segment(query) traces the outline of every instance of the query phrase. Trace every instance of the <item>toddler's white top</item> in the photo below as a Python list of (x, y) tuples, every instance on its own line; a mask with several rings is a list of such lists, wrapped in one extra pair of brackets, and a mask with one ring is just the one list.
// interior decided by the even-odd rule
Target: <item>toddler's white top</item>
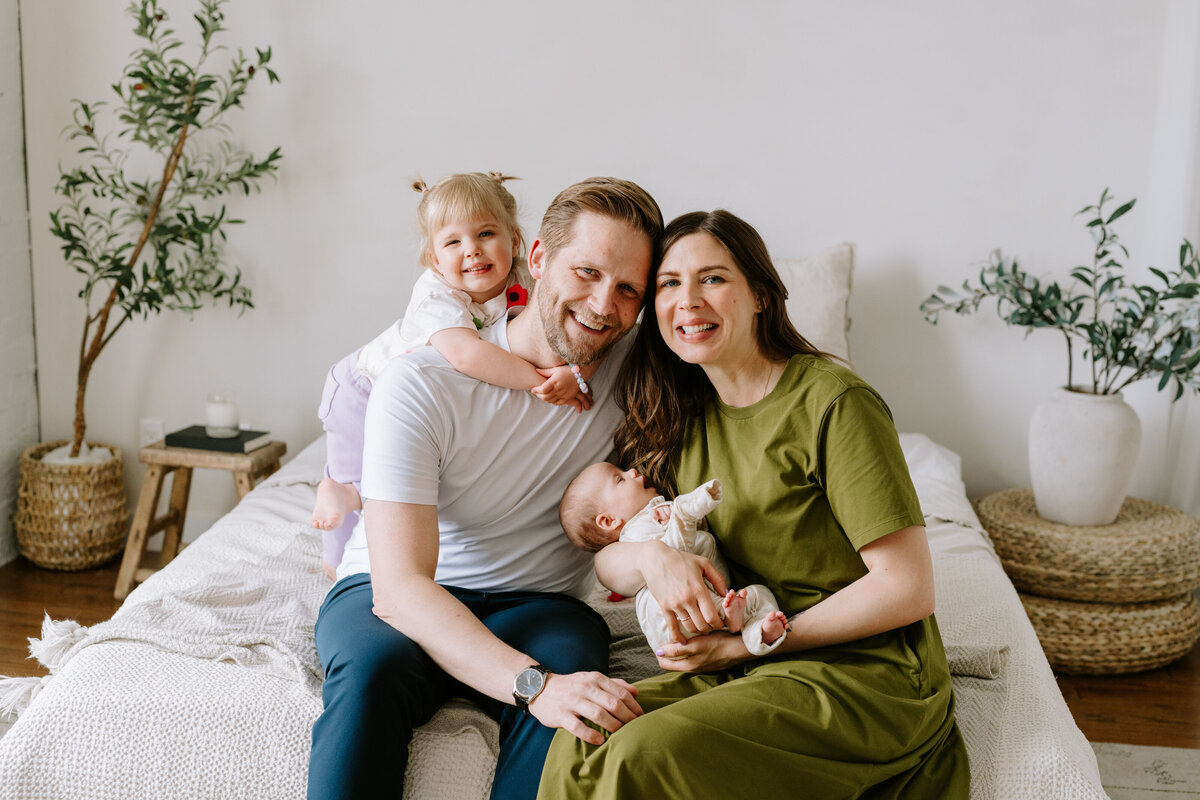
[(476, 303), (467, 292), (451, 287), (434, 269), (425, 269), (414, 285), (410, 301), (403, 316), (360, 350), (354, 371), (364, 376), (373, 384), (393, 358), (426, 345), (435, 333), (452, 328), (464, 328), (475, 330), (490, 326), (519, 312), (524, 306), (523, 302), (510, 307), (508, 293), (518, 285), (527, 293), (532, 287), (532, 280), (523, 264), (513, 264), (504, 291), (484, 303)]

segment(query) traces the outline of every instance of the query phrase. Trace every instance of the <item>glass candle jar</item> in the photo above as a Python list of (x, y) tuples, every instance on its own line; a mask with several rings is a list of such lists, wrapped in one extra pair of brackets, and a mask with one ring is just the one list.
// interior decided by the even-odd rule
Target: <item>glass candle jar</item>
[(239, 431), (239, 416), (234, 393), (226, 391), (209, 393), (207, 397), (205, 430), (207, 435), (214, 438), (231, 438), (237, 436)]

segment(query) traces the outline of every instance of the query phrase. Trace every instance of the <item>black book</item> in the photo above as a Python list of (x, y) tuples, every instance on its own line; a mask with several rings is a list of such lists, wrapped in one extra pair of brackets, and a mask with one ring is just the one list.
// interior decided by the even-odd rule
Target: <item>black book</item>
[(186, 428), (167, 434), (164, 441), (165, 446), (239, 453), (246, 453), (267, 445), (270, 441), (270, 432), (244, 429), (239, 430), (235, 437), (219, 438), (208, 436), (203, 425), (193, 425)]

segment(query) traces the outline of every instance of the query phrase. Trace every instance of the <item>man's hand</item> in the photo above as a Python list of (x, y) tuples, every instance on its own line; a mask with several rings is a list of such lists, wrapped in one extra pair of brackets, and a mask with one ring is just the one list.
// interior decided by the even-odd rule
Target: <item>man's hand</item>
[(585, 742), (595, 745), (604, 744), (605, 738), (601, 732), (585, 724), (585, 720), (593, 722), (610, 733), (644, 713), (636, 701), (637, 689), (623, 680), (610, 678), (598, 672), (580, 672), (569, 674), (552, 673), (547, 678), (544, 688), (528, 706), (528, 710), (544, 725), (554, 728), (563, 728)]

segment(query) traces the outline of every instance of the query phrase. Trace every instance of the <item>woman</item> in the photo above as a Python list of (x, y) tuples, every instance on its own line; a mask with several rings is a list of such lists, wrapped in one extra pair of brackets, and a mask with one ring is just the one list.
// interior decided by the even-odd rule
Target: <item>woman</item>
[(686, 491), (714, 477), (726, 484), (726, 499), (707, 521), (731, 567), (732, 588), (759, 582), (773, 591), (792, 624), (783, 644), (771, 657), (753, 659), (739, 637), (726, 633), (703, 579), (724, 588), (706, 560), (652, 542), (612, 544), (597, 555), (596, 568), (606, 586), (627, 596), (646, 585), (668, 615), (709, 634), (658, 651), (664, 674), (639, 683), (637, 701), (647, 713), (627, 724), (597, 748), (560, 731), (552, 744), (540, 788), (540, 797), (655, 797), (967, 798), (969, 781), (966, 749), (954, 720), (950, 676), (935, 620), (931, 561), (920, 511), (889, 411), (880, 397), (855, 374), (818, 351), (792, 328), (784, 306), (786, 291), (756, 230), (727, 211), (685, 214), (667, 226), (652, 302), (658, 325), (644, 323), (624, 376), (626, 420), (616, 439), (622, 463), (645, 472), (647, 482)]

